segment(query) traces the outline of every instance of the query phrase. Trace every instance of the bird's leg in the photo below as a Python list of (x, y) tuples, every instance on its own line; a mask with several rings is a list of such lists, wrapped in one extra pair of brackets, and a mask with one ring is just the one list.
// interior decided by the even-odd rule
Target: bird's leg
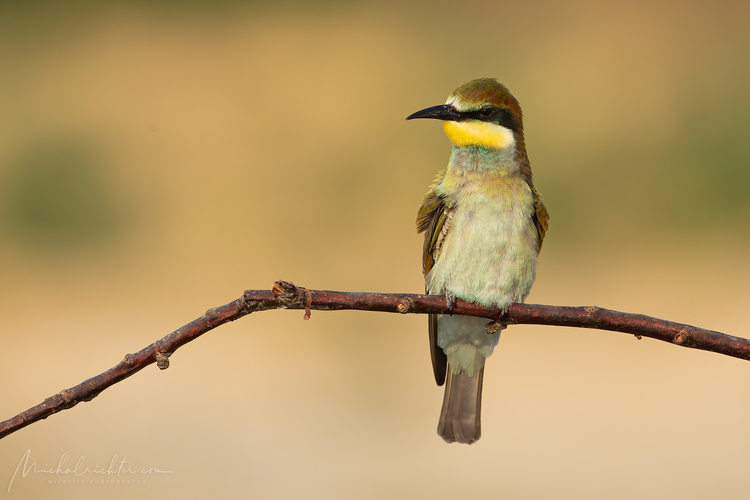
[(449, 291), (446, 291), (445, 294), (447, 308), (446, 306), (446, 313), (452, 316), (453, 315), (453, 311), (456, 304), (456, 296)]

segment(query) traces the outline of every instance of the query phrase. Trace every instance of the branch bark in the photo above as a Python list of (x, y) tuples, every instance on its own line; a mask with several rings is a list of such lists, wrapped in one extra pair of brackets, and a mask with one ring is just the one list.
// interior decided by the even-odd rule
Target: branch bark
[[(305, 310), (304, 319), (309, 319), (311, 310), (360, 310), (422, 314), (446, 312), (447, 304), (444, 296), (436, 295), (369, 293), (308, 290), (283, 281), (277, 281), (272, 290), (248, 290), (239, 298), (225, 305), (208, 310), (204, 315), (182, 327), (134, 354), (126, 354), (123, 360), (111, 369), (46, 399), (41, 403), (7, 420), (0, 423), (0, 439), (24, 427), (60, 411), (71, 408), (80, 402), (90, 401), (106, 389), (155, 362), (160, 369), (168, 369), (170, 356), (180, 347), (222, 324), (236, 320), (250, 313), (280, 308)], [(692, 326), (654, 318), (643, 315), (619, 312), (593, 306), (573, 307), (524, 304), (512, 304), (505, 316), (498, 308), (488, 309), (458, 299), (452, 310), (453, 314), (477, 316), (509, 324), (535, 324), (600, 329), (632, 334), (639, 338), (648, 337), (686, 347), (714, 352), (750, 361), (750, 340)]]

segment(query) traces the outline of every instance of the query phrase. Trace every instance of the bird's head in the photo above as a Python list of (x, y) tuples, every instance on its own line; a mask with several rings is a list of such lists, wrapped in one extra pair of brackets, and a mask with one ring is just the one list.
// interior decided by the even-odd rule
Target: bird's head
[(470, 81), (459, 87), (450, 94), (446, 104), (427, 108), (412, 114), (406, 119), (427, 118), (444, 120), (444, 129), (450, 140), (457, 147), (467, 147), (474, 146), (500, 150), (505, 150), (516, 147), (517, 143), (523, 144), (522, 110), (519, 104), (506, 87), (492, 78), (484, 78)]

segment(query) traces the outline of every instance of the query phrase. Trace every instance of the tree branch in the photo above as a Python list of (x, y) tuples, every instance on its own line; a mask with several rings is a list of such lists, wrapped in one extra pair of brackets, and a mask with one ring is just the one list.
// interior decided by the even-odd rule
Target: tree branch
[[(214, 328), (254, 312), (280, 308), (293, 309), (305, 309), (304, 319), (310, 319), (310, 310), (361, 310), (421, 314), (446, 312), (447, 304), (444, 296), (438, 295), (366, 293), (308, 290), (283, 281), (277, 281), (272, 290), (246, 290), (242, 297), (227, 304), (207, 311), (203, 316), (182, 327), (134, 354), (127, 354), (121, 362), (105, 372), (46, 399), (41, 403), (5, 421), (0, 423), (0, 439), (24, 427), (60, 411), (71, 408), (80, 402), (90, 401), (106, 389), (155, 362), (160, 369), (168, 368), (170, 355), (180, 347)], [(458, 299), (452, 310), (453, 314), (479, 316), (509, 324), (536, 324), (601, 329), (633, 334), (639, 338), (644, 336), (686, 347), (710, 351), (750, 361), (750, 340), (717, 332), (637, 314), (624, 313), (596, 307), (573, 307), (521, 304), (512, 304), (506, 315), (502, 317), (499, 308), (488, 309)]]

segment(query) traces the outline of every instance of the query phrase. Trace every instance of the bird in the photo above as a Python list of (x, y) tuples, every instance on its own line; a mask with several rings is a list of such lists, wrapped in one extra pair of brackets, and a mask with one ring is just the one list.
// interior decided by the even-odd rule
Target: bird
[(428, 325), (431, 357), (436, 383), (440, 386), (445, 384), (445, 393), (437, 432), (446, 442), (472, 444), (481, 437), (481, 398), (485, 361), (498, 343), (502, 322), (493, 329), (489, 319), (449, 314), (456, 298), (486, 307), (497, 307), (505, 314), (512, 303), (522, 303), (529, 293), (536, 276), (537, 257), (549, 227), (549, 215), (540, 194), (534, 186), (524, 138), (522, 110), (519, 103), (506, 87), (493, 78), (481, 78), (464, 83), (450, 94), (446, 104), (433, 106), (411, 114), (406, 119), (435, 119), (443, 121), (444, 130), (453, 146), (447, 169), (438, 173), (418, 211), (416, 222), (418, 233), (425, 233), (422, 257), (426, 293), (445, 294), (448, 306), (446, 314), (429, 314)]

